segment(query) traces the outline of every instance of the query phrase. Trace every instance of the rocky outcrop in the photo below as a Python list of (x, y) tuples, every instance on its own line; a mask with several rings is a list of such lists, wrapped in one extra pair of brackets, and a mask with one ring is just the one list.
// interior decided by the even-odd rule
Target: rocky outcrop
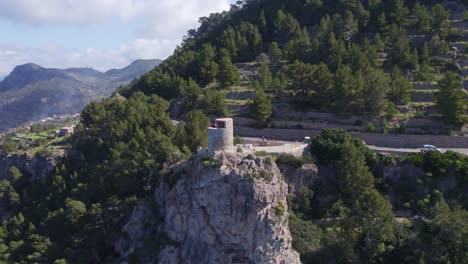
[(62, 156), (50, 156), (46, 157), (38, 155), (33, 155), (25, 153), (23, 154), (17, 154), (8, 156), (4, 156), (0, 155), (0, 179), (5, 179), (10, 180), (11, 174), (10, 176), (9, 169), (14, 166), (19, 169), (27, 178), (31, 182), (37, 179), (43, 181), (50, 171), (52, 171), (60, 162)]
[(292, 239), (288, 227), (288, 213), (286, 199), (288, 192), (288, 186), (283, 180), (279, 169), (271, 158), (258, 158), (252, 155), (245, 155), (218, 153), (208, 157), (198, 157), (174, 168), (174, 175), (179, 175), (180, 179), (170, 191), (166, 184), (157, 191), (157, 200), (164, 212), (165, 218), (164, 229), (169, 237), (176, 245), (167, 247), (160, 253), (159, 263), (300, 263), (299, 256), (292, 248), (291, 243)]
[[(146, 241), (164, 237), (166, 244), (159, 252), (158, 263), (300, 263), (299, 256), (293, 249), (291, 243), (292, 239), (288, 227), (288, 213), (287, 202), (288, 186), (275, 163), (271, 157), (257, 157), (250, 155), (217, 153), (210, 156), (199, 155), (191, 160), (174, 166), (155, 192), (154, 207), (158, 208), (159, 214), (164, 220), (155, 228), (156, 217), (152, 217), (154, 221), (150, 226), (145, 219), (150, 218), (144, 210), (150, 210), (151, 205), (141, 205), (136, 207), (130, 220), (124, 229), (125, 238), (116, 244), (116, 250), (125, 258), (145, 246)], [(139, 258), (142, 263), (156, 262), (144, 256)], [(160, 234), (148, 237), (148, 233), (156, 233)]]
[(299, 194), (304, 187), (311, 189), (318, 183), (318, 169), (316, 165), (312, 164), (305, 164), (300, 167), (296, 167), (292, 165), (288, 164), (278, 164), (278, 165), (288, 184), (289, 188), (289, 193)]

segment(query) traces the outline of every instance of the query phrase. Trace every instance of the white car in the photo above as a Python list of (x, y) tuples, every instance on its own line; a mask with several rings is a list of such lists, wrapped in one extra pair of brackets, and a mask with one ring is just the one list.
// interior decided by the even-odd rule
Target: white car
[(440, 149), (432, 145), (424, 145), (422, 149), (421, 148), (421, 152), (425, 152), (432, 151), (443, 152)]

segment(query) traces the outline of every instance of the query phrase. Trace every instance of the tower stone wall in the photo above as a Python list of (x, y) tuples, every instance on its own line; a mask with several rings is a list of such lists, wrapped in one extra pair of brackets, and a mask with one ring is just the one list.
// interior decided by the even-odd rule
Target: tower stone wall
[(229, 118), (219, 118), (221, 119), (216, 119), (215, 123), (215, 127), (208, 128), (208, 151), (211, 152), (219, 151), (232, 152), (234, 151), (233, 134), (233, 119)]

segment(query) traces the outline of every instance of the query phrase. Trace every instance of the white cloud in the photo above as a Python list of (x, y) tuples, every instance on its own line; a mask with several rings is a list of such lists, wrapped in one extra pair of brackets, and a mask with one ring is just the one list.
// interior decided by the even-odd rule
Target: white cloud
[(74, 0), (8, 0), (0, 2), (0, 16), (8, 19), (12, 21), (35, 26), (60, 23), (92, 23), (116, 15), (125, 18), (134, 16), (135, 5), (140, 1), (124, 0), (82, 0), (78, 1)]
[(180, 33), (181, 28), (186, 31), (197, 22), (199, 17), (208, 15), (212, 12), (218, 12), (229, 8), (229, 0), (97, 0), (4, 0), (0, 2), (0, 17), (14, 22), (36, 27), (39, 26), (73, 24), (91, 24), (115, 17), (124, 21), (132, 21), (137, 20), (142, 22), (140, 30), (147, 37), (151, 34), (158, 37), (165, 37)]
[[(229, 0), (78, 0), (0, 0), (0, 22), (5, 19), (17, 24), (25, 25), (41, 32), (55, 26), (79, 25), (85, 35), (87, 29), (104, 22), (119, 20), (124, 24), (135, 30), (133, 39), (129, 39), (124, 43), (115, 43), (116, 48), (95, 48), (91, 43), (87, 49), (78, 50), (72, 47), (60, 47), (53, 43), (39, 46), (33, 46), (29, 43), (0, 43), (0, 75), (6, 75), (18, 64), (33, 62), (45, 67), (82, 67), (87, 66), (102, 70), (123, 67), (135, 59), (166, 58), (174, 50), (188, 30), (198, 27), (198, 17), (207, 16), (211, 13), (229, 9)], [(121, 29), (116, 27), (116, 33)], [(106, 37), (105, 31), (102, 38)]]
[(0, 45), (0, 76), (8, 75), (15, 66), (31, 62), (38, 64), (44, 67), (53, 68), (88, 67), (92, 67), (98, 70), (103, 71), (115, 68), (121, 68), (126, 66), (136, 59), (146, 59), (165, 58), (167, 54), (171, 54), (174, 49), (179, 43), (179, 41), (152, 39), (145, 39), (141, 38), (122, 45), (115, 49), (106, 49), (88, 48), (84, 50), (72, 50), (50, 45), (38, 47), (29, 47), (18, 45)]

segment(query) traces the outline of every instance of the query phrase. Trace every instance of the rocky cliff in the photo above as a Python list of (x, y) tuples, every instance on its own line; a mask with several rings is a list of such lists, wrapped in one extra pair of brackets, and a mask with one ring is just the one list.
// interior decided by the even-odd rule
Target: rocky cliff
[(62, 156), (51, 156), (45, 157), (38, 155), (33, 155), (25, 153), (23, 154), (18, 154), (7, 156), (0, 155), (0, 180), (5, 179), (10, 180), (11, 176), (9, 172), (10, 167), (15, 167), (19, 169), (27, 179), (31, 182), (35, 180), (35, 179), (39, 179), (43, 181), (50, 171), (51, 171), (60, 163)]
[[(156, 246), (159, 250), (157, 258), (160, 263), (300, 263), (298, 252), (293, 251), (288, 224), (288, 213), (287, 202), (288, 186), (273, 159), (269, 157), (256, 157), (252, 155), (219, 153), (209, 156), (200, 155), (189, 161), (174, 166), (155, 192), (154, 201), (146, 202), (136, 207), (130, 220), (124, 228), (125, 236), (115, 244), (116, 251), (124, 258), (135, 257), (136, 252), (142, 252), (138, 258), (140, 262), (147, 263), (154, 262), (147, 244), (151, 240), (159, 240), (158, 246), (153, 244), (153, 253)], [(160, 224), (154, 214), (162, 216)], [(152, 212), (156, 208), (157, 213)]]

